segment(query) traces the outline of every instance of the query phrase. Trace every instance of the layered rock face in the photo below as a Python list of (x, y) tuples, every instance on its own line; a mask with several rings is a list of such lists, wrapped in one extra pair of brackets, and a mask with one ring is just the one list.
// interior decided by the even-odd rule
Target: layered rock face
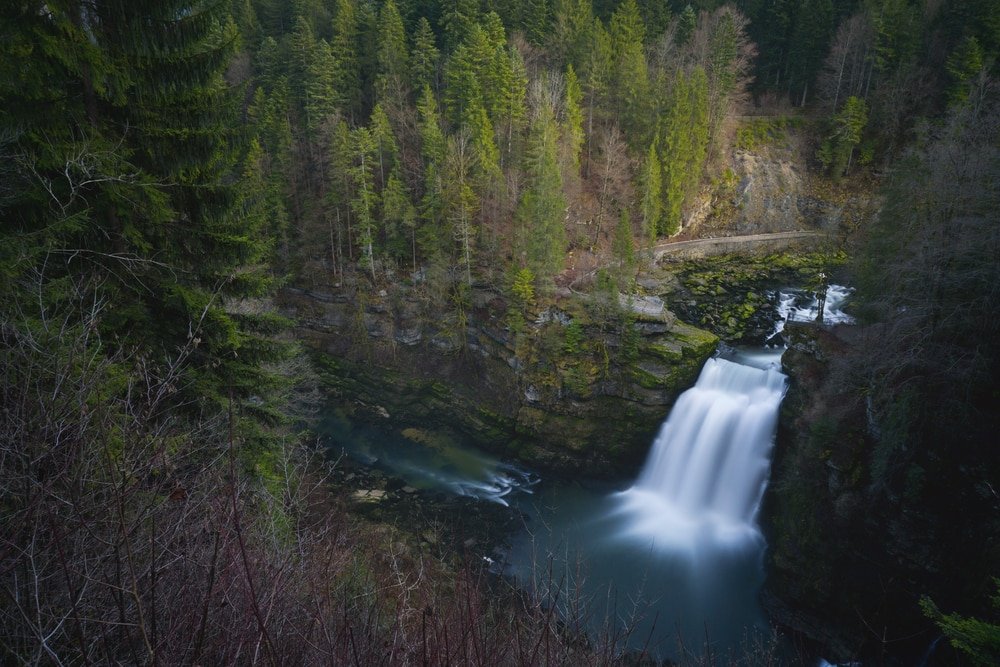
[(286, 289), (280, 298), (283, 309), (298, 322), (298, 337), (318, 352), (327, 385), (340, 395), (386, 418), (451, 427), (486, 447), (544, 468), (602, 474), (632, 471), (640, 462), (656, 429), (679, 394), (694, 382), (703, 362), (714, 352), (718, 337), (677, 320), (657, 296), (636, 297), (563, 294), (542, 308), (513, 309), (501, 296), (486, 288), (473, 288), (469, 307), (462, 315), (437, 313), (412, 286), (400, 284), (372, 296), (348, 289), (331, 292)]

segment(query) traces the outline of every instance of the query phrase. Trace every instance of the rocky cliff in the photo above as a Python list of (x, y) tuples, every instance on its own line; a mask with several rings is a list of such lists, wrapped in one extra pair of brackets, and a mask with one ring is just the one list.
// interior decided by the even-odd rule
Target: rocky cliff
[(678, 395), (694, 382), (703, 362), (716, 349), (717, 337), (678, 320), (657, 296), (579, 295), (565, 292), (536, 306), (516, 310), (502, 296), (487, 288), (473, 288), (465, 311), (446, 314), (421, 297), (420, 285), (400, 283), (371, 296), (351, 287), (332, 292), (285, 289), (280, 304), (298, 323), (298, 336), (317, 352), (328, 386), (343, 397), (400, 423), (439, 425), (459, 431), (487, 448), (530, 462), (533, 466), (563, 471), (584, 470), (598, 475), (637, 468), (657, 427)]
[[(969, 463), (957, 464), (961, 452), (914, 453), (920, 461), (930, 457), (934, 465), (892, 466), (884, 456), (882, 427), (855, 381), (856, 369), (851, 360), (856, 350), (872, 345), (864, 327), (819, 328), (794, 323), (788, 327), (790, 346), (782, 360), (791, 382), (783, 407), (772, 471), (762, 515), (768, 543), (768, 576), (763, 599), (772, 620), (820, 644), (827, 658), (841, 662), (860, 660), (866, 664), (965, 664), (945, 642), (937, 642), (941, 631), (921, 610), (920, 599), (927, 595), (945, 609), (972, 608), (989, 594), (985, 584), (996, 571), (997, 499), (991, 488), (961, 483), (969, 473)], [(933, 645), (935, 660), (923, 663)]]
[(712, 181), (710, 190), (703, 193), (700, 204), (693, 207), (684, 224), (689, 234), (698, 237), (719, 237), (810, 230), (849, 234), (871, 215), (878, 203), (870, 176), (860, 176), (837, 183), (819, 174), (813, 169), (817, 147), (812, 120), (795, 115), (745, 118), (738, 130), (735, 145), (728, 159), (728, 166)]

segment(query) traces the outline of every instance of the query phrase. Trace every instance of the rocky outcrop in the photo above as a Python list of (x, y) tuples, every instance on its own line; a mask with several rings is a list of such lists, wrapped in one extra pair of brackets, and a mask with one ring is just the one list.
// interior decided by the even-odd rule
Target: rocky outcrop
[(804, 120), (778, 117), (746, 119), (743, 129), (759, 134), (755, 141), (746, 142), (731, 154), (729, 168), (712, 189), (710, 212), (706, 212), (704, 202), (699, 200), (689, 221), (691, 234), (702, 237), (739, 236), (810, 230), (817, 230), (834, 233), (849, 231), (872, 212), (875, 203), (871, 183), (851, 182), (835, 183), (816, 174), (810, 167), (816, 148), (812, 143), (812, 134)]
[[(994, 572), (996, 518), (982, 502), (966, 503), (960, 485), (944, 484), (947, 500), (937, 496), (929, 476), (919, 476), (914, 468), (885, 472), (879, 435), (862, 391), (852, 380), (851, 352), (866, 345), (862, 327), (820, 327), (792, 322), (787, 328), (790, 346), (781, 360), (791, 384), (783, 406), (769, 485), (761, 514), (768, 543), (767, 576), (763, 601), (772, 620), (823, 647), (822, 654), (839, 664), (859, 660), (865, 664), (919, 664), (941, 631), (921, 612), (920, 599), (926, 594), (946, 608), (968, 607), (986, 594), (981, 584)], [(935, 650), (941, 661), (926, 664), (962, 664), (944, 643)], [(935, 473), (947, 482), (948, 461), (938, 458)], [(956, 572), (955, 559), (961, 558), (964, 566)]]
[(436, 313), (413, 286), (398, 284), (373, 295), (345, 288), (335, 293), (285, 289), (280, 305), (298, 324), (298, 337), (318, 353), (326, 384), (337, 393), (391, 419), (440, 425), (460, 431), (487, 448), (530, 462), (533, 466), (563, 471), (583, 470), (600, 475), (630, 471), (639, 465), (657, 428), (679, 394), (694, 382), (702, 364), (716, 347), (718, 337), (677, 320), (657, 296), (623, 299), (570, 295), (548, 302), (543, 306), (515, 312), (501, 296), (486, 288), (474, 288), (464, 318)]

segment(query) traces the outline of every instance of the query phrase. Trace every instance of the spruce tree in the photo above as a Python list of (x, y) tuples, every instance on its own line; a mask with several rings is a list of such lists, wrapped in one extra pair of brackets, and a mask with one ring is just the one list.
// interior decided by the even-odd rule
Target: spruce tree
[(572, 65), (570, 63), (567, 67), (565, 78), (565, 93), (564, 100), (565, 122), (565, 135), (568, 142), (574, 168), (578, 172), (580, 165), (580, 156), (584, 141), (582, 100), (583, 93)]
[(353, 259), (353, 254), (355, 232), (353, 221), (353, 208), (351, 204), (354, 197), (354, 184), (352, 178), (352, 171), (354, 160), (354, 148), (350, 129), (346, 121), (341, 118), (336, 123), (331, 131), (327, 173), (329, 180), (324, 204), (326, 215), (335, 226), (338, 246), (341, 254), (346, 250), (348, 258)]
[(968, 98), (969, 92), (969, 86), (982, 71), (984, 66), (984, 53), (977, 38), (973, 36), (967, 36), (959, 45), (948, 58), (945, 68), (951, 80), (951, 84), (948, 91), (948, 98), (951, 105), (960, 104)]
[(645, 28), (635, 0), (624, 0), (612, 16), (610, 26), (611, 49), (614, 54), (612, 77), (612, 93), (617, 105), (618, 115), (628, 140), (634, 146), (646, 142), (650, 104), (649, 76), (644, 51)]
[(696, 66), (689, 77), (678, 71), (674, 85), (671, 103), (661, 122), (660, 135), (663, 139), (660, 150), (663, 193), (662, 215), (658, 231), (672, 236), (680, 230), (682, 209), (685, 201), (693, 192), (699, 183), (707, 154), (710, 125), (707, 76), (703, 68)]
[(422, 91), (425, 85), (435, 89), (437, 85), (437, 69), (440, 55), (435, 43), (435, 36), (427, 19), (422, 16), (418, 21), (417, 28), (413, 37), (413, 46), (410, 58), (412, 78), (412, 83), (415, 90)]
[[(448, 158), (443, 190), (449, 225), (458, 251), (458, 262), (462, 267), (466, 284), (471, 287), (472, 283), (471, 273), (477, 233), (474, 220), (478, 207), (479, 201), (472, 188), (471, 175), (473, 164), (478, 161), (466, 133), (462, 133), (448, 139)], [(481, 112), (485, 121), (485, 112)]]
[(579, 70), (587, 58), (589, 35), (593, 20), (593, 12), (591, 0), (555, 0), (553, 4), (553, 35), (549, 41), (552, 49), (561, 61), (572, 65)]
[[(315, 57), (316, 41), (312, 26), (306, 18), (301, 16), (296, 18), (294, 28), (287, 40), (287, 67), (291, 89), (297, 103), (300, 109), (304, 107), (306, 98), (306, 88), (309, 77), (309, 68)], [(280, 53), (265, 54), (276, 61), (280, 61), (281, 57)], [(272, 68), (275, 64), (268, 63)]]
[(394, 169), (398, 160), (399, 148), (391, 125), (388, 117), (380, 104), (376, 104), (369, 119), (369, 125), (375, 145), (378, 165), (377, 164), (378, 182), (381, 186), (386, 182), (390, 171)]
[(377, 235), (377, 209), (378, 195), (375, 184), (375, 175), (377, 167), (377, 146), (372, 131), (366, 127), (359, 127), (352, 132), (352, 141), (354, 152), (354, 163), (350, 170), (354, 197), (349, 201), (356, 220), (358, 231), (358, 243), (361, 253), (361, 266), (370, 273), (373, 283), (376, 281), (375, 244)]
[(402, 18), (394, 1), (389, 0), (379, 9), (378, 20), (378, 51), (377, 55), (378, 71), (376, 82), (376, 99), (400, 107), (405, 103), (409, 88), (409, 57)]
[[(16, 158), (5, 165), (5, 195), (0, 200), (0, 285), (5, 303), (12, 304), (25, 296), (20, 290), (33, 275), (37, 294), (54, 296), (67, 285), (98, 286), (107, 303), (102, 320), (103, 338), (126, 352), (136, 351), (156, 365), (177, 357), (180, 350), (188, 350), (181, 394), (207, 410), (257, 394), (270, 385), (259, 364), (275, 351), (267, 336), (274, 326), (272, 317), (233, 314), (225, 305), (232, 300), (267, 293), (269, 277), (256, 267), (269, 253), (262, 202), (244, 199), (232, 183), (244, 170), (253, 171), (260, 156), (252, 152), (246, 161), (236, 101), (222, 76), (239, 41), (225, 2), (206, 5), (180, 0), (121, 2), (72, 0), (60, 3), (23, 2), (4, 10), (4, 23), (15, 30), (3, 43), (3, 60), (22, 64), (5, 68), (0, 90), (5, 153)], [(263, 406), (246, 403), (238, 413), (274, 417)]]
[(425, 85), (417, 107), (419, 119), (419, 129), (424, 179), (424, 191), (421, 201), (420, 214), (422, 223), (418, 237), (418, 241), (424, 254), (431, 258), (441, 254), (445, 247), (443, 228), (443, 172), (447, 146), (445, 137), (440, 124), (437, 102), (429, 85)]
[(468, 38), (479, 17), (478, 3), (474, 0), (447, 0), (442, 13), (442, 21), (445, 53), (451, 53)]
[(382, 212), (387, 248), (392, 256), (402, 259), (409, 253), (415, 272), (417, 255), (416, 238), (417, 212), (397, 167), (390, 174), (382, 193)]
[(657, 148), (659, 138), (654, 138), (650, 145), (648, 153), (643, 167), (641, 179), (641, 207), (643, 219), (643, 228), (650, 246), (654, 245), (658, 233), (660, 229), (660, 219), (662, 212), (662, 190), (661, 163)]
[(510, 160), (513, 150), (513, 144), (515, 136), (519, 135), (524, 126), (526, 115), (526, 99), (528, 80), (525, 63), (519, 51), (512, 44), (508, 50), (510, 66), (510, 78), (502, 93), (499, 112), (499, 128), (506, 131), (506, 146), (505, 151), (506, 159)]
[[(587, 107), (587, 123), (586, 136), (594, 138), (594, 123), (607, 96), (611, 83), (613, 62), (614, 58), (610, 36), (599, 18), (595, 18), (592, 23), (588, 32), (588, 48), (580, 70)], [(590, 148), (588, 143), (588, 161), (590, 154)]]
[(865, 101), (852, 95), (847, 100), (841, 110), (831, 118), (829, 133), (819, 149), (817, 156), (835, 179), (841, 178), (849, 168), (853, 155), (854, 150), (861, 140), (863, 132), (868, 122), (868, 107)]
[(551, 108), (544, 106), (537, 111), (533, 124), (527, 163), (527, 186), (516, 210), (517, 234), (515, 263), (530, 269), (540, 283), (547, 284), (555, 274), (562, 270), (565, 256), (566, 240), (564, 223), (566, 203), (562, 190), (562, 179), (558, 163), (557, 146), (557, 129)]
[(359, 60), (359, 53), (369, 53), (358, 48), (359, 24), (357, 10), (353, 0), (336, 0), (330, 45), (336, 68), (333, 77), (334, 88), (337, 99), (337, 105), (341, 112), (350, 117), (356, 116), (360, 112), (361, 96), (361, 64)]
[(320, 40), (313, 50), (312, 58), (306, 68), (304, 86), (304, 108), (306, 120), (306, 128), (310, 135), (315, 136), (326, 120), (336, 110), (337, 98), (334, 79), (336, 64), (329, 44), (324, 40)]
[(635, 267), (636, 262), (634, 240), (629, 210), (623, 209), (616, 227), (612, 244), (612, 250), (616, 268), (616, 281), (620, 289), (628, 289)]
[[(444, 74), (444, 101), (448, 119), (455, 127), (461, 127), (468, 115), (476, 112), (476, 108), (484, 105), (484, 98), (479, 76), (484, 65), (481, 61), (482, 51), (475, 48), (477, 40), (473, 39), (473, 44), (463, 43), (456, 49), (445, 65)], [(480, 37), (484, 36), (482, 30), (477, 26), (473, 29)]]
[(684, 46), (689, 42), (695, 30), (697, 21), (696, 13), (691, 4), (687, 4), (677, 18), (676, 39), (678, 45)]

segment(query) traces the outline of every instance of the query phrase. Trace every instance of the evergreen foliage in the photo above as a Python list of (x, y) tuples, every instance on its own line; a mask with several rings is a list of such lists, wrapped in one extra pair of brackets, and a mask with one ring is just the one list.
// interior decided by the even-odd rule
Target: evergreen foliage
[(611, 77), (611, 95), (618, 105), (617, 110), (621, 125), (632, 147), (646, 144), (650, 106), (649, 76), (644, 52), (645, 28), (635, 0), (624, 0), (612, 16), (610, 24), (610, 36), (611, 50), (614, 55)]
[(369, 53), (371, 49), (361, 49), (359, 39), (360, 29), (357, 10), (353, 0), (335, 0), (335, 12), (332, 26), (331, 51), (335, 65), (333, 73), (333, 86), (337, 100), (337, 108), (345, 115), (353, 118), (360, 112), (361, 96), (361, 62), (359, 54)]
[[(233, 174), (260, 172), (262, 156), (255, 146), (248, 157), (237, 130), (237, 106), (222, 75), (238, 43), (237, 29), (223, 5), (200, 6), (176, 1), (161, 3), (68, 3), (42, 11), (40, 3), (22, 3), (3, 21), (20, 36), (3, 47), (19, 66), (5, 68), (2, 121), (6, 167), (1, 249), (4, 300), (13, 303), (53, 291), (57, 295), (67, 283), (102, 285), (112, 301), (100, 323), (108, 340), (125, 350), (136, 349), (156, 360), (168, 360), (197, 337), (198, 345), (188, 362), (184, 393), (216, 406), (227, 403), (230, 395), (249, 397), (267, 382), (258, 364), (269, 357), (272, 346), (265, 338), (273, 328), (269, 318), (231, 313), (225, 305), (232, 300), (266, 294), (271, 280), (260, 265), (270, 254), (262, 199), (245, 199), (232, 184)], [(21, 292), (40, 266), (46, 267), (33, 296)]]
[(674, 85), (671, 103), (661, 122), (660, 135), (663, 139), (660, 154), (662, 162), (661, 177), (663, 187), (662, 214), (659, 232), (670, 235), (676, 234), (680, 229), (683, 204), (699, 180), (706, 156), (709, 138), (708, 82), (704, 70), (698, 67), (688, 77), (679, 72)]
[(613, 243), (613, 252), (617, 268), (616, 282), (620, 287), (624, 287), (629, 283), (635, 268), (636, 262), (633, 232), (629, 213), (627, 209), (622, 211), (615, 232)]
[(946, 65), (946, 70), (952, 81), (948, 96), (951, 103), (962, 103), (968, 98), (970, 86), (982, 72), (984, 65), (984, 54), (979, 42), (974, 35), (964, 39), (947, 60)]
[[(387, 0), (379, 10), (378, 21), (378, 51), (377, 55), (378, 71), (376, 82), (376, 98), (400, 107), (405, 104), (408, 90), (410, 72), (409, 65), (409, 57), (404, 26), (398, 8), (393, 0)], [(427, 68), (434, 65), (426, 60), (431, 53), (419, 53), (424, 60), (420, 65), (422, 76), (427, 76)], [(421, 49), (428, 49), (427, 43), (421, 45)], [(433, 40), (429, 47), (433, 48)]]
[(375, 184), (375, 176), (378, 165), (378, 144), (371, 128), (362, 126), (352, 131), (352, 145), (354, 156), (353, 165), (349, 170), (354, 196), (349, 202), (358, 226), (358, 242), (362, 253), (361, 266), (371, 273), (372, 281), (376, 280), (375, 246), (377, 233), (377, 194)]
[(853, 96), (847, 99), (842, 109), (832, 118), (830, 131), (820, 148), (818, 156), (823, 165), (838, 180), (849, 169), (854, 150), (861, 140), (863, 132), (868, 121), (868, 108), (863, 100)]
[[(922, 611), (936, 623), (952, 645), (963, 652), (974, 664), (984, 667), (997, 664), (1000, 660), (1000, 626), (981, 619), (965, 617), (958, 614), (943, 614), (930, 598), (924, 597), (920, 602)], [(993, 611), (1000, 611), (1000, 580), (994, 579), (994, 586), (998, 589), (991, 599)]]
[(653, 245), (661, 227), (660, 222), (662, 211), (662, 193), (663, 189), (661, 173), (661, 161), (657, 148), (658, 140), (654, 138), (650, 145), (643, 168), (641, 183), (642, 192), (641, 207), (643, 222), (643, 229), (649, 245)]
[(558, 163), (557, 148), (558, 131), (551, 108), (543, 105), (536, 113), (527, 158), (527, 172), (530, 184), (524, 193), (517, 207), (516, 218), (518, 228), (516, 244), (518, 251), (515, 261), (530, 269), (536, 280), (543, 285), (547, 284), (555, 273), (561, 270), (565, 258), (566, 238), (563, 220), (565, 216), (566, 202), (562, 192), (562, 178)]
[(436, 44), (435, 36), (426, 17), (420, 17), (413, 39), (413, 45), (410, 57), (413, 87), (417, 90), (423, 90), (424, 86), (436, 87), (439, 53)]
[(565, 119), (565, 133), (574, 169), (578, 172), (580, 165), (581, 150), (585, 139), (583, 125), (584, 120), (582, 108), (583, 94), (580, 84), (571, 63), (567, 68), (565, 79), (565, 95), (563, 104)]

